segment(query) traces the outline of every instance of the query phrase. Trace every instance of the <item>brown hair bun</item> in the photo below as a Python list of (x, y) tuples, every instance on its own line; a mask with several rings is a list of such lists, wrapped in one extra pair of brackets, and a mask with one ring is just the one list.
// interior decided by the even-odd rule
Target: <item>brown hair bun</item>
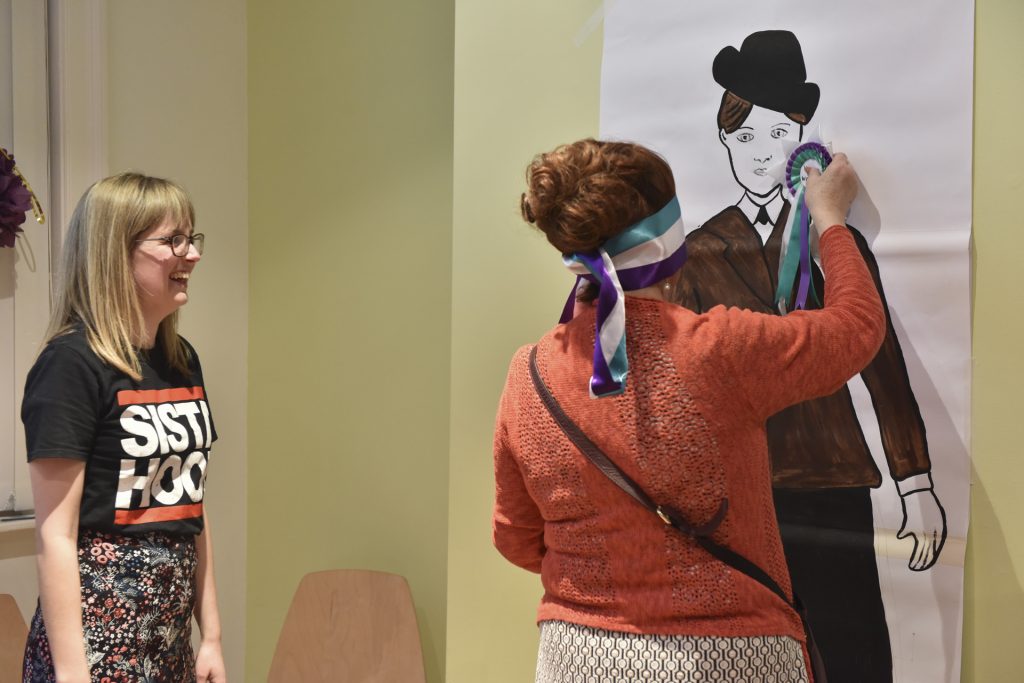
[(638, 144), (600, 141), (588, 138), (574, 143), (564, 145), (534, 158), (526, 170), (527, 190), (520, 199), (523, 218), (544, 232), (549, 242), (563, 253), (593, 250), (610, 238), (663, 207), (675, 194), (674, 178), (667, 162), (654, 152)]

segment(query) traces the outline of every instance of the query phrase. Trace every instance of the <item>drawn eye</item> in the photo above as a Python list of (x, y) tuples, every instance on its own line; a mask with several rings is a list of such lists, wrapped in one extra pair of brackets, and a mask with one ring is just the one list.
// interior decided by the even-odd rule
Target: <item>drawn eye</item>
[(771, 137), (777, 139), (785, 137), (788, 135), (788, 130), (782, 128), (778, 128), (771, 131)]
[(741, 142), (746, 143), (752, 141), (754, 137), (753, 133), (744, 131), (746, 132), (741, 132), (737, 134), (736, 139)]

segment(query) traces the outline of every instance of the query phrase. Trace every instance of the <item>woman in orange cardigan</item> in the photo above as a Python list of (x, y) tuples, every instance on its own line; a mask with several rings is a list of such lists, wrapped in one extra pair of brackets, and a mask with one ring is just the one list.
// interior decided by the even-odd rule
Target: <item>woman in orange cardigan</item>
[[(684, 234), (671, 170), (661, 157), (635, 144), (583, 140), (538, 156), (527, 170), (528, 190), (521, 199), (524, 218), (541, 229), (579, 279), (562, 320), (535, 345), (538, 376), (577, 426), (658, 504), (669, 507), (690, 524), (714, 529), (708, 538), (756, 564), (791, 599), (789, 580), (773, 509), (765, 421), (785, 406), (835, 391), (872, 359), (883, 337), (885, 321), (877, 291), (844, 222), (857, 188), (856, 174), (841, 153), (822, 175), (811, 171), (805, 195), (818, 235), (826, 284), (823, 309), (773, 316), (719, 307), (700, 315), (668, 302), (685, 258)], [(699, 543), (665, 524), (618, 488), (571, 443), (543, 404), (530, 378), (530, 345), (514, 354), (498, 412), (494, 445), (496, 489), (492, 540), (512, 563), (540, 574), (545, 591), (537, 614), (541, 632), (537, 682), (643, 680), (805, 682), (810, 680), (803, 624), (793, 608), (759, 582), (708, 553)]]

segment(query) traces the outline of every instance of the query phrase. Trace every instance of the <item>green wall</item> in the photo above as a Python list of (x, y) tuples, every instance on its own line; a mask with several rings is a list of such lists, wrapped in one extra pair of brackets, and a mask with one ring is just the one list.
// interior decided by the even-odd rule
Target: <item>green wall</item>
[(976, 7), (974, 235), (975, 278), (974, 285), (973, 479), (970, 534), (968, 539), (963, 680), (981, 683), (1021, 680), (1020, 636), (1024, 631), (1024, 465), (1021, 460), (1024, 426), (1019, 410), (1019, 387), (1024, 376), (1024, 324), (1019, 293), (1024, 285), (1024, 243), (1019, 199), (1024, 188), (1024, 138), (1017, 133), (1024, 100), (1021, 84), (1024, 73), (1024, 6), (1017, 0), (978, 0)]
[(248, 1), (250, 288), (247, 681), (264, 681), (290, 598), (301, 576), (310, 571), (345, 567), (392, 571), (408, 577), (416, 604), (429, 681), (439, 683), (444, 677), (451, 267), (453, 3), (402, 1), (383, 3), (331, 0), (294, 2)]
[(591, 0), (522, 0), (513, 4), (458, 1), (456, 5), (455, 122), (455, 186), (453, 256), (452, 379), (447, 670), (449, 683), (533, 680), (537, 637), (534, 619), (541, 591), (538, 577), (510, 565), (490, 545), (490, 520), (493, 492), (491, 449), (494, 415), (509, 360), (516, 347), (536, 339), (557, 320), (563, 302), (550, 293), (568, 291), (569, 280), (549, 244), (519, 219), (518, 208), (525, 167), (535, 153), (597, 132), (601, 35), (600, 26), (577, 48), (576, 37), (599, 4)]

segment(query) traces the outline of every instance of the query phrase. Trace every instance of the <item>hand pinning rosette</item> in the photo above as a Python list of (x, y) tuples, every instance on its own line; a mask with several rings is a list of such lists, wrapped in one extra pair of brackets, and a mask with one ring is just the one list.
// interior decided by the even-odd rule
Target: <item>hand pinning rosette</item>
[(821, 141), (819, 133), (799, 142), (782, 141), (784, 163), (775, 166), (768, 170), (781, 184), (790, 201), (791, 209), (782, 236), (778, 284), (774, 300), (783, 315), (789, 310), (801, 310), (806, 309), (809, 297), (820, 304), (820, 300), (814, 288), (811, 263), (810, 213), (806, 201), (805, 194), (808, 169), (813, 168), (822, 173), (832, 161), (829, 145)]

